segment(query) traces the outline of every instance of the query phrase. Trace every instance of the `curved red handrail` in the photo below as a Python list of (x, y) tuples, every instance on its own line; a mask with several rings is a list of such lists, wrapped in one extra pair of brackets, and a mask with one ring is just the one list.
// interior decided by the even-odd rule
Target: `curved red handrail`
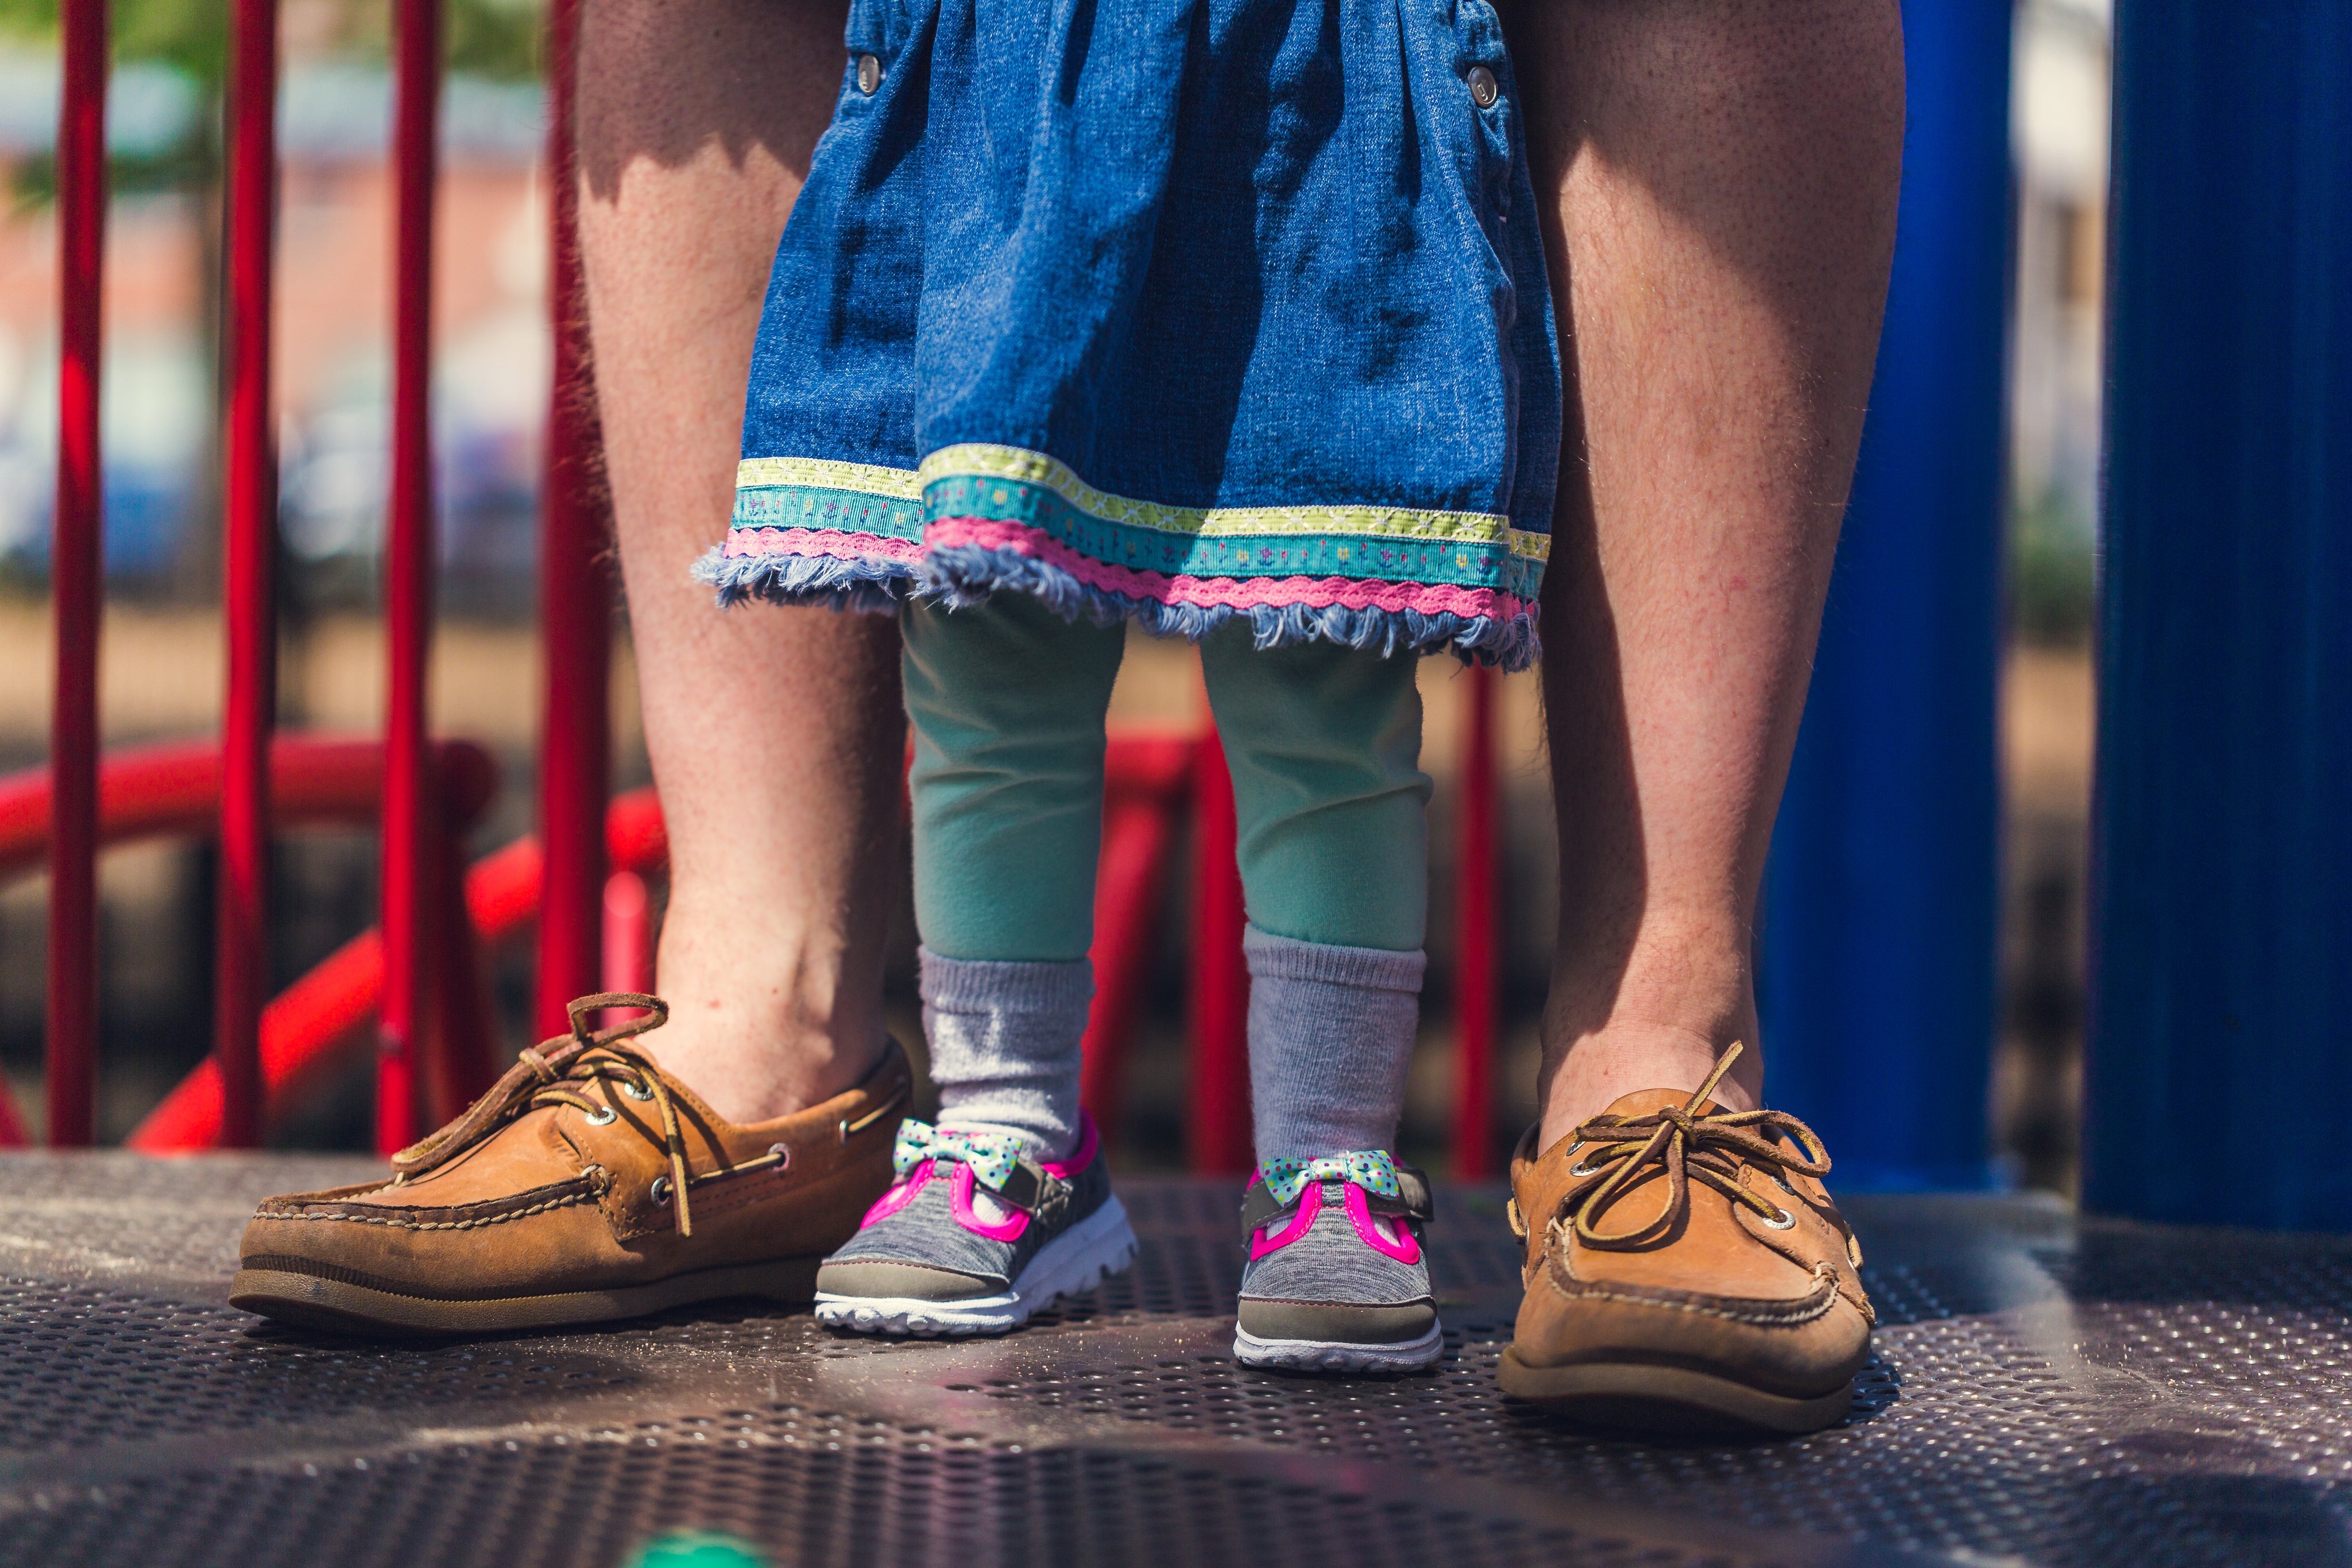
[[(100, 770), (99, 842), (112, 845), (161, 837), (205, 837), (216, 831), (222, 764), (216, 745), (173, 743), (118, 751), (107, 757)], [(274, 813), (279, 821), (373, 826), (381, 795), (383, 747), (372, 738), (288, 736), (272, 744), (270, 785)], [(54, 819), (49, 772), (42, 768), (0, 778), (0, 883), (42, 868)], [(444, 739), (434, 746), (446, 819), (461, 829), (478, 821), (498, 789), (498, 766), (486, 750), (472, 741)]]
[[(384, 974), (381, 930), (372, 928), (339, 949), (274, 999), (264, 1012), (260, 1033), (265, 1128), (273, 1113), (313, 1090), (353, 1051), (366, 1047), (377, 1012)], [(490, 946), (521, 932), (539, 907), (544, 861), (538, 840), (527, 836), (479, 861), (466, 873), (465, 902), (477, 939)], [(222, 1091), (216, 1063), (209, 1058), (163, 1098), (131, 1134), (127, 1146), (150, 1153), (184, 1152), (215, 1146), (224, 1122)], [(615, 868), (644, 872), (667, 861), (666, 833), (654, 790), (644, 788), (614, 800), (606, 820), (607, 855)]]
[[(1199, 741), (1194, 736), (1119, 737), (1107, 748), (1105, 833), (1097, 894), (1094, 957), (1098, 984), (1085, 1045), (1086, 1103), (1107, 1117), (1119, 1101), (1124, 1051), (1144, 989), (1156, 894), (1190, 786)], [(318, 1088), (352, 1051), (365, 1049), (382, 990), (383, 958), (380, 931), (371, 929), (337, 951), (274, 1000), (262, 1017), (261, 1045), (265, 1117)], [(543, 857), (537, 839), (524, 838), (476, 863), (467, 874), (465, 894), (469, 922), (486, 947), (511, 938), (530, 924), (541, 903)], [(208, 1058), (161, 1102), (128, 1139), (129, 1146), (153, 1154), (214, 1147), (222, 1127), (222, 1094), (216, 1065)], [(613, 870), (643, 873), (667, 862), (667, 834), (655, 792), (646, 788), (614, 799), (606, 818), (606, 858)]]
[[(1086, 1100), (1108, 1116), (1119, 1099), (1122, 1051), (1141, 998), (1159, 884), (1192, 784), (1201, 738), (1188, 735), (1126, 735), (1111, 741), (1106, 755), (1106, 811), (1094, 956), (1099, 985), (1086, 1040)], [(371, 1041), (384, 978), (382, 932), (373, 928), (340, 947), (268, 1005), (260, 1029), (264, 1124), (313, 1090)], [(101, 840), (112, 843), (175, 833), (202, 834), (214, 824), (219, 777), (217, 757), (193, 747), (166, 747), (116, 757), (101, 775)], [(373, 823), (380, 789), (380, 747), (374, 742), (287, 737), (273, 749), (273, 784), (281, 821)], [(519, 935), (539, 912), (544, 860), (538, 839), (523, 838), (477, 862), (465, 875), (464, 899), (473, 937), (487, 947)], [(152, 1110), (127, 1140), (129, 1147), (158, 1155), (216, 1147), (224, 1127), (224, 1102), (217, 1061), (208, 1057)], [(612, 869), (643, 873), (664, 865), (668, 846), (658, 800), (650, 788), (614, 798), (605, 818), (605, 851)], [(47, 825), (44, 775), (0, 779), (0, 882), (40, 864)], [(446, 740), (436, 744), (445, 801), (459, 823), (475, 820), (496, 789), (495, 765), (478, 746)], [(8, 1108), (0, 1102), (0, 1143), (5, 1143)]]
[[(219, 748), (209, 743), (173, 743), (121, 750), (106, 758), (100, 771), (97, 842), (111, 846), (162, 837), (204, 837), (217, 830), (222, 773)], [(280, 821), (372, 825), (377, 817), (382, 779), (382, 747), (374, 739), (326, 737), (288, 737), (276, 739), (270, 752), (271, 791)], [(44, 867), (56, 817), (52, 777), (47, 768), (0, 777), (0, 884)], [(458, 832), (478, 821), (498, 789), (498, 768), (487, 750), (470, 741), (441, 740), (432, 749), (446, 821)], [(5, 1091), (0, 1092), (0, 1147), (21, 1146), (28, 1141)]]

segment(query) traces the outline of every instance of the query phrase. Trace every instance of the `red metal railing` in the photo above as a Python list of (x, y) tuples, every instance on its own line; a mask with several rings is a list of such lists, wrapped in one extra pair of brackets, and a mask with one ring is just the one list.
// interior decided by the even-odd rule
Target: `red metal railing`
[[(101, 590), (99, 405), (107, 26), (106, 0), (65, 0), (58, 157), (62, 364), (55, 570), (57, 673), (50, 767), (37, 781), (0, 779), (0, 878), (37, 834), (51, 872), (47, 1105), (52, 1144), (93, 1140), (98, 1006), (95, 852), (129, 833), (217, 831), (221, 846), (214, 1056), (142, 1124), (134, 1147), (255, 1146), (270, 1109), (338, 1059), (370, 1010), (377, 1011), (377, 1143), (394, 1149), (464, 1102), (494, 1064), (477, 949), (538, 916), (536, 1010), (542, 1031), (561, 1031), (568, 998), (651, 966), (645, 873), (667, 852), (650, 791), (607, 803), (612, 595), (576, 224), (572, 88), (579, 0), (551, 0), (547, 22), (552, 381), (547, 433), (539, 568), (543, 679), (538, 795), (541, 832), (466, 870), (458, 853), (488, 759), (427, 738), (434, 560), (430, 387), (431, 268), (441, 21), (439, 0), (396, 0), (394, 28), (393, 421), (384, 583), (389, 686), (383, 747), (274, 739), (277, 503), (269, 373), (275, 195), (276, 0), (232, 0), (226, 226), (224, 528), (227, 684), (219, 750), (135, 753), (100, 767), (96, 677)], [(1109, 1120), (1147, 970), (1157, 889), (1181, 812), (1193, 818), (1191, 1155), (1195, 1169), (1232, 1172), (1249, 1165), (1244, 968), (1230, 780), (1213, 735), (1118, 742), (1110, 760), (1095, 953), (1100, 986), (1087, 1030), (1086, 1101)], [(1454, 1168), (1465, 1175), (1490, 1171), (1497, 876), (1493, 678), (1470, 672), (1457, 860)], [(383, 920), (277, 998), (268, 999), (268, 867), (274, 804), (289, 821), (381, 818)], [(12, 1109), (0, 1093), (0, 1145), (24, 1142)]]
[(429, 396), (433, 230), (440, 63), (440, 0), (397, 0), (394, 21), (393, 387), (384, 582), (388, 676), (381, 846), (383, 978), (377, 1066), (375, 1133), (378, 1150), (388, 1155), (414, 1142), (420, 1133), (417, 1096), (418, 1047), (436, 980), (425, 963), (425, 922), (437, 899), (434, 883), (443, 851), (430, 797), (426, 685), (436, 558)]
[(227, 291), (223, 356), (226, 368), (224, 602), (228, 670), (223, 722), (215, 1050), (226, 1093), (225, 1146), (257, 1147), (260, 1132), (259, 1024), (268, 989), (268, 748), (275, 716), (277, 494), (270, 380), (276, 171), (277, 0), (233, 0), (225, 224)]
[[(106, 199), (104, 134), (108, 20), (104, 0), (68, 4), (62, 16), (63, 87), (57, 156), (61, 326), (59, 441), (52, 569), (56, 647), (51, 752), (56, 802), (48, 860), (51, 878), (47, 956), (47, 1113), (51, 1144), (82, 1146), (93, 1141), (98, 994), (95, 860), (98, 795), (97, 664), (102, 580), (100, 444), (100, 305)], [(0, 1136), (13, 1130), (14, 1111), (0, 1107)]]
[[(217, 822), (223, 791), (224, 760), (215, 747), (182, 745), (132, 749), (110, 756), (100, 774), (90, 847), (209, 833)], [(383, 749), (371, 740), (278, 738), (271, 752), (272, 797), (287, 821), (362, 825), (377, 820), (383, 775)], [(439, 1103), (460, 1103), (493, 1077), (491, 1038), (462, 904), (445, 901), (432, 919), (449, 981), (439, 989)], [(53, 855), (62, 800), (47, 769), (0, 779), (0, 883), (37, 867), (46, 850)], [(439, 792), (431, 807), (452, 846), (480, 816), (496, 791), (496, 768), (485, 752), (464, 742), (444, 742), (435, 747)], [(340, 995), (354, 978), (350, 962), (339, 954), (266, 1009), (258, 1035), (259, 1055), (268, 1057), (275, 1017), (279, 1051), (326, 1050), (339, 1035), (319, 1036), (314, 1047), (300, 1045), (314, 1033), (299, 1023), (289, 1036), (288, 1020), (314, 1017), (321, 986)], [(372, 932), (365, 939), (378, 967), (365, 979), (366, 1008), (376, 1006), (382, 957)], [(203, 1067), (217, 1113), (222, 1083), (216, 1059)], [(12, 1118), (0, 1116), (0, 1143), (22, 1143)], [(216, 1116), (207, 1128), (205, 1147), (216, 1141), (224, 1129)], [(446, 888), (460, 886), (453, 855)]]
[(1223, 747), (1213, 735), (1198, 754), (1195, 777), (1191, 1026), (1192, 1056), (1188, 1124), (1188, 1156), (1194, 1171), (1234, 1174), (1250, 1168), (1253, 1145), (1249, 1114), (1246, 1030), (1249, 981), (1243, 952), (1244, 896), (1235, 857), (1235, 801)]
[(608, 540), (596, 460), (599, 448), (576, 222), (577, 191), (572, 91), (579, 0), (551, 0), (547, 13), (548, 170), (551, 222), (549, 289), (553, 356), (538, 570), (543, 647), (539, 818), (549, 860), (538, 938), (536, 1026), (542, 1035), (564, 1032), (569, 999), (597, 988), (601, 965), (601, 904), (604, 876), (602, 827), (609, 785), (609, 676), (614, 588), (607, 569)]

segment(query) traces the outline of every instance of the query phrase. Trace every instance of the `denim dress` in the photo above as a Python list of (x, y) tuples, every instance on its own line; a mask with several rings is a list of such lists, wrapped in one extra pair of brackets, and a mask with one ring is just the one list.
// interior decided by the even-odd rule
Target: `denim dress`
[(842, 94), (779, 246), (751, 367), (735, 507), (728, 540), (697, 570), (721, 595), (884, 611), (913, 593), (955, 605), (1024, 591), (1064, 614), (1192, 637), (1245, 616), (1261, 647), (1322, 639), (1387, 653), (1443, 650), (1514, 669), (1532, 662), (1561, 431), (1559, 357), (1518, 108), (1499, 21), (1487, 0), (856, 0)]

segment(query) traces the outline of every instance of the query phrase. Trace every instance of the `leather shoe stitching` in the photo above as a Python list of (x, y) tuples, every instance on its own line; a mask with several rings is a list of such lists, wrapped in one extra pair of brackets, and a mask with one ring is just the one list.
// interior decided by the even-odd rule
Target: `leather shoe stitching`
[(500, 1224), (565, 1207), (595, 1202), (595, 1195), (584, 1192), (551, 1199), (509, 1213), (460, 1221), (419, 1222), (393, 1218), (335, 1213), (293, 1213), (260, 1210), (256, 1213), (257, 1220), (320, 1220), (361, 1223), (415, 1230), (460, 1230)]
[(1833, 1270), (1826, 1263), (1815, 1266), (1815, 1289), (1810, 1296), (1786, 1304), (1751, 1302), (1752, 1310), (1744, 1312), (1715, 1303), (1727, 1298), (1709, 1299), (1692, 1293), (1661, 1291), (1655, 1294), (1632, 1289), (1614, 1289), (1578, 1280), (1569, 1270), (1564, 1260), (1556, 1256), (1548, 1272), (1549, 1284), (1570, 1299), (1595, 1300), (1680, 1311), (1764, 1327), (1797, 1327), (1822, 1318), (1843, 1295)]

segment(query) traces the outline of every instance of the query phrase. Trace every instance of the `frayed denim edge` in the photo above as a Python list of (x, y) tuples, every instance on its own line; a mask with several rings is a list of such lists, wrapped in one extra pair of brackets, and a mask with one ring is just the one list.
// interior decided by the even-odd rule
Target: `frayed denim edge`
[(1382, 653), (1452, 652), (1465, 660), (1518, 672), (1534, 664), (1541, 649), (1533, 613), (1512, 619), (1342, 607), (1172, 605), (1091, 587), (1061, 569), (1013, 549), (952, 545), (929, 550), (920, 564), (880, 559), (783, 555), (727, 557), (715, 548), (694, 567), (695, 579), (715, 588), (721, 609), (755, 600), (868, 612), (892, 613), (906, 598), (918, 597), (954, 609), (982, 602), (1002, 589), (1026, 592), (1066, 619), (1108, 625), (1132, 619), (1152, 634), (1198, 640), (1231, 620), (1246, 617), (1259, 649), (1323, 641)]
[(932, 548), (915, 570), (916, 593), (953, 609), (984, 601), (999, 589), (1028, 592), (1068, 621), (1084, 619), (1103, 626), (1131, 618), (1154, 635), (1179, 635), (1196, 642), (1228, 621), (1246, 616), (1259, 650), (1323, 641), (1389, 655), (1451, 651), (1465, 660), (1518, 672), (1534, 664), (1541, 649), (1533, 614), (1509, 619), (1338, 606), (1197, 606), (1139, 599), (1087, 585), (1062, 569), (1014, 549), (964, 545)]
[(838, 612), (895, 613), (900, 601), (913, 591), (912, 565), (868, 557), (851, 559), (802, 555), (728, 556), (715, 547), (694, 565), (693, 578), (715, 588), (718, 605), (724, 610), (752, 600), (799, 605), (822, 605)]

